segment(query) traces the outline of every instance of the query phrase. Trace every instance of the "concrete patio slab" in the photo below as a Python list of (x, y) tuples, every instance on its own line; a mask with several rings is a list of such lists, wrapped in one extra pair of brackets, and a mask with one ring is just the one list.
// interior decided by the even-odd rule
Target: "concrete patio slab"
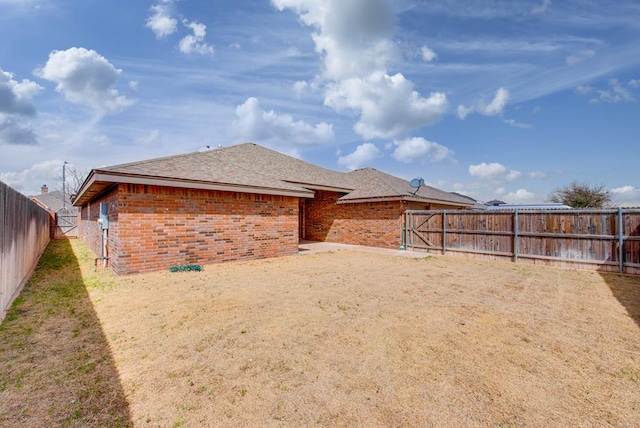
[(424, 258), (430, 256), (427, 253), (407, 250), (401, 250), (381, 248), (347, 244), (337, 243), (300, 240), (299, 245), (299, 255), (303, 255), (343, 250), (347, 250), (364, 252), (384, 254), (413, 258)]

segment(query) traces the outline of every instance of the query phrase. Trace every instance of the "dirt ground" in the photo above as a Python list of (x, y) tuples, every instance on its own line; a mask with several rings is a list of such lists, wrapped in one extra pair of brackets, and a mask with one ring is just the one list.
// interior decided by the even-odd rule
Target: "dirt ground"
[[(73, 250), (77, 260), (38, 273), (0, 327), (0, 426), (66, 425), (71, 426), (417, 426), (467, 427), (554, 426), (640, 426), (640, 278), (462, 258), (434, 257), (417, 259), (352, 251), (344, 251), (205, 266), (203, 272), (159, 273), (117, 277), (108, 272), (93, 272), (93, 262), (81, 242), (73, 241), (68, 249), (53, 244), (56, 255)], [(55, 299), (55, 305), (43, 297), (55, 276), (73, 277), (78, 291)]]

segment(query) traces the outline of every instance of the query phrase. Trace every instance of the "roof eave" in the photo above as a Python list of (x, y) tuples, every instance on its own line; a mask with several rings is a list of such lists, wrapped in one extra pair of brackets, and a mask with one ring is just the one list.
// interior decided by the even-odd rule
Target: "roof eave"
[(282, 180), (288, 183), (294, 184), (307, 189), (314, 190), (331, 191), (341, 193), (348, 193), (353, 191), (353, 188), (337, 187), (328, 185), (314, 184), (294, 181), (288, 180)]
[(474, 205), (470, 203), (465, 203), (447, 200), (443, 200), (413, 196), (395, 195), (397, 196), (387, 196), (363, 198), (355, 198), (347, 199), (341, 198), (337, 200), (337, 204), (354, 203), (380, 202), (395, 201), (415, 202), (428, 203), (433, 203), (469, 207)]
[[(314, 191), (303, 189), (298, 190), (252, 186), (224, 183), (209, 182), (167, 178), (165, 177), (147, 176), (127, 174), (115, 174), (111, 172), (98, 170), (94, 170), (82, 186), (77, 196), (73, 202), (74, 206), (81, 206), (90, 201), (107, 187), (112, 184), (131, 184), (154, 185), (168, 187), (173, 187), (208, 190), (212, 190), (236, 192), (282, 196), (287, 196), (307, 198), (314, 198)], [(90, 190), (98, 186), (97, 190), (92, 191)]]

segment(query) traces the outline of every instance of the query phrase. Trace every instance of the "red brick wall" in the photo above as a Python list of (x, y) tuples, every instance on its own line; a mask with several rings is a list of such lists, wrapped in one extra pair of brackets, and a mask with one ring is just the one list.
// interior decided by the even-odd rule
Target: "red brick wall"
[(95, 257), (102, 257), (102, 242), (103, 232), (98, 223), (100, 208), (100, 203), (107, 203), (108, 207), (109, 229), (107, 233), (109, 264), (117, 264), (117, 252), (111, 250), (117, 249), (118, 224), (118, 192), (116, 187), (91, 203), (81, 207), (80, 216), (80, 220), (78, 223), (78, 237), (84, 241), (93, 253)]
[[(189, 264), (206, 264), (224, 261), (272, 257), (298, 253), (298, 198), (153, 186), (120, 184), (115, 192), (115, 200), (111, 200), (109, 195), (101, 201), (110, 201), (109, 212), (110, 226), (109, 230), (110, 262), (112, 269), (119, 274), (126, 274), (167, 269), (171, 266)], [(82, 235), (96, 254), (100, 254), (98, 235), (88, 232), (98, 228), (97, 221), (100, 200), (91, 205), (90, 225), (82, 225)], [(83, 221), (88, 215), (88, 207), (83, 207)]]
[(314, 200), (306, 199), (305, 204), (305, 239), (319, 241), (335, 242), (389, 248), (398, 248), (401, 244), (403, 213), (406, 208), (401, 201), (348, 204), (336, 204), (336, 200), (344, 194), (335, 192), (317, 191)]

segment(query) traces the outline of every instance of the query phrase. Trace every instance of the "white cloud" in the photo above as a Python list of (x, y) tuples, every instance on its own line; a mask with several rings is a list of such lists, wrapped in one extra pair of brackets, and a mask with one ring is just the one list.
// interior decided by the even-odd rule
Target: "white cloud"
[(494, 182), (509, 182), (522, 177), (522, 172), (515, 170), (509, 170), (506, 166), (499, 163), (481, 163), (477, 165), (470, 165), (468, 169), (470, 175), (479, 178), (479, 179)]
[(6, 72), (0, 69), (0, 145), (33, 145), (37, 144), (36, 135), (30, 125), (22, 125), (16, 119), (20, 116), (33, 116), (37, 113), (35, 107), (32, 103), (32, 98), (36, 96), (43, 88), (34, 82), (24, 78), (21, 82), (14, 80), (14, 73)]
[(636, 188), (635, 186), (627, 185), (611, 189), (611, 192), (615, 194), (635, 194), (640, 193), (640, 189)]
[(262, 111), (258, 99), (251, 97), (236, 108), (236, 114), (238, 119), (234, 121), (232, 126), (235, 133), (244, 139), (248, 139), (260, 143), (266, 143), (290, 145), (318, 145), (333, 141), (334, 137), (333, 125), (321, 122), (314, 126), (302, 121), (294, 121), (289, 114), (278, 114), (273, 111)]
[(463, 120), (470, 114), (475, 112), (485, 116), (496, 116), (503, 113), (510, 96), (509, 92), (507, 89), (500, 87), (497, 91), (493, 99), (488, 105), (483, 102), (479, 102), (469, 107), (462, 105), (458, 105), (457, 114), (459, 119)]
[(467, 107), (463, 105), (459, 105), (457, 108), (457, 115), (459, 119), (464, 120), (470, 113), (474, 112), (474, 108), (470, 107)]
[(588, 85), (580, 85), (575, 88), (576, 93), (580, 94), (581, 95), (587, 95), (593, 93), (595, 90), (596, 89)]
[(204, 40), (206, 33), (206, 25), (194, 21), (190, 22), (187, 19), (183, 20), (183, 25), (191, 29), (193, 34), (185, 36), (179, 43), (179, 49), (181, 53), (188, 54), (196, 53), (201, 55), (214, 54), (214, 47), (208, 44)]
[[(593, 104), (606, 103), (615, 103), (627, 101), (628, 102), (637, 100), (635, 98), (627, 88), (616, 79), (610, 79), (608, 83), (609, 85), (609, 89), (600, 89), (587, 85), (580, 85), (575, 88), (575, 92), (580, 95), (596, 95), (589, 98), (589, 103)], [(636, 82), (632, 80), (628, 83), (630, 87), (634, 88), (632, 82)]]
[(390, 76), (382, 72), (376, 72), (366, 78), (353, 78), (344, 80), (338, 83), (329, 85), (326, 93), (325, 104), (339, 111), (350, 109), (359, 111), (361, 115), (359, 120), (354, 126), (354, 131), (366, 139), (379, 138), (395, 138), (403, 135), (412, 129), (432, 124), (438, 121), (447, 110), (448, 102), (445, 94), (439, 92), (431, 93), (428, 98), (422, 97), (413, 87), (413, 83), (405, 78), (401, 73)]
[(428, 141), (421, 137), (415, 137), (393, 142), (396, 148), (392, 154), (393, 158), (401, 162), (410, 163), (415, 161), (423, 163), (428, 162), (436, 162), (453, 158), (453, 152), (448, 148), (437, 143)]
[(531, 178), (538, 179), (546, 179), (548, 176), (548, 174), (544, 172), (538, 171), (532, 171), (534, 172), (530, 172), (529, 175)]
[(24, 127), (11, 118), (0, 114), (0, 145), (6, 144), (7, 145), (33, 145), (37, 144), (37, 140), (35, 132), (28, 126)]
[(542, 3), (533, 7), (532, 7), (531, 11), (530, 11), (533, 15), (542, 13), (546, 11), (550, 5), (551, 4), (551, 0), (542, 0)]
[(595, 54), (595, 52), (591, 50), (587, 50), (582, 52), (570, 55), (565, 58), (565, 61), (567, 65), (572, 66), (584, 61), (589, 58), (593, 57)]
[[(159, 4), (150, 7), (151, 15), (146, 22), (146, 26), (152, 30), (158, 39), (162, 39), (177, 32), (178, 30), (178, 20), (172, 16), (171, 7), (175, 0), (161, 0)], [(206, 25), (195, 21), (190, 21), (183, 18), (182, 23), (186, 28), (190, 29), (192, 33), (185, 36), (178, 42), (178, 49), (181, 53), (189, 55), (192, 54), (209, 55), (214, 53), (214, 48), (205, 42), (206, 32)]]
[(437, 58), (437, 54), (427, 46), (425, 45), (420, 48), (420, 52), (422, 59), (426, 62), (430, 62)]
[(155, 129), (145, 135), (136, 138), (136, 143), (142, 145), (151, 145), (157, 143), (161, 134), (159, 130)]
[(169, 5), (172, 1), (165, 1), (160, 4), (150, 7), (151, 15), (146, 22), (146, 27), (150, 28), (158, 39), (164, 38), (176, 32), (177, 30), (177, 20), (171, 16)]
[(399, 57), (397, 47), (392, 41), (394, 17), (391, 0), (316, 1), (312, 0), (271, 0), (278, 10), (291, 9), (297, 13), (304, 24), (315, 29), (312, 35), (318, 53), (324, 55), (325, 77), (334, 80), (339, 80), (356, 76), (366, 76), (374, 70), (384, 70), (387, 63)]
[(515, 192), (506, 193), (503, 197), (507, 203), (512, 204), (522, 204), (541, 203), (543, 198), (536, 194), (525, 189), (519, 189)]
[[(327, 83), (325, 87), (325, 104), (340, 112), (348, 109), (359, 113), (360, 117), (354, 128), (355, 132), (367, 139), (376, 138), (395, 138), (404, 136), (410, 130), (432, 124), (439, 120), (448, 107), (446, 95), (436, 91), (426, 98), (415, 91), (413, 83), (398, 72), (392, 75), (387, 72), (387, 65), (400, 58), (400, 51), (393, 39), (395, 18), (393, 8), (395, 4), (392, 0), (319, 1), (313, 0), (271, 0), (278, 10), (290, 9), (297, 13), (302, 23), (313, 28), (312, 36), (317, 52), (323, 59), (323, 73), (321, 78)], [(436, 54), (423, 51), (428, 57)]]
[(74, 47), (63, 51), (54, 51), (50, 53), (48, 61), (42, 69), (36, 71), (37, 76), (57, 83), (56, 90), (64, 95), (67, 100), (74, 103), (87, 105), (102, 113), (115, 113), (136, 102), (119, 94), (117, 90), (112, 88), (115, 84), (122, 70), (117, 69), (106, 59), (94, 51), (81, 48)]
[(622, 207), (640, 207), (640, 188), (630, 185), (623, 186), (611, 189), (611, 192), (615, 203)]
[(58, 185), (58, 177), (61, 176), (63, 160), (47, 160), (33, 165), (29, 168), (19, 172), (6, 172), (0, 173), (0, 180), (22, 193), (31, 195), (40, 193), (38, 188), (43, 184), (48, 184), (49, 189), (54, 190)]
[(633, 79), (628, 82), (628, 86), (632, 88), (640, 88), (640, 79)]
[(300, 98), (302, 94), (306, 91), (309, 86), (309, 84), (305, 81), (298, 81), (293, 84), (292, 88), (298, 98)]
[(490, 104), (480, 109), (479, 112), (484, 115), (489, 116), (495, 116), (501, 114), (504, 110), (509, 98), (509, 92), (504, 88), (499, 88), (494, 98)]
[(15, 115), (20, 115), (33, 116), (36, 112), (35, 108), (31, 102), (32, 98), (36, 96), (43, 88), (35, 82), (24, 79), (20, 82), (14, 80), (14, 73), (6, 72), (0, 69), (0, 113)]
[(598, 93), (599, 95), (598, 100), (601, 102), (607, 102), (614, 103), (624, 101), (635, 101), (635, 99), (627, 89), (623, 87), (617, 79), (611, 79), (609, 82), (609, 89), (605, 90), (599, 90)]
[(372, 143), (364, 143), (356, 147), (355, 151), (347, 155), (339, 157), (337, 163), (349, 170), (352, 170), (360, 168), (369, 164), (374, 160), (382, 156), (382, 152)]
[(503, 122), (508, 125), (514, 127), (526, 129), (529, 129), (533, 127), (533, 125), (528, 123), (518, 122), (516, 120), (512, 119), (504, 119)]

